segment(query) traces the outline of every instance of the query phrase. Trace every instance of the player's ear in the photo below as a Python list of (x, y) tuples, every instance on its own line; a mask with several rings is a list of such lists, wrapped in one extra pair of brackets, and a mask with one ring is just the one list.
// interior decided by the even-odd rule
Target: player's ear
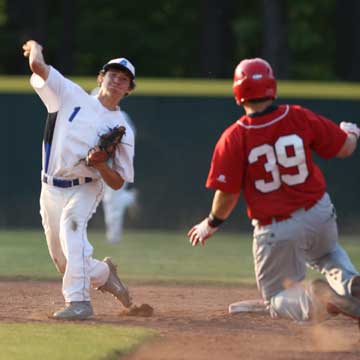
[(134, 80), (131, 80), (128, 88), (128, 92), (124, 95), (126, 96), (130, 95), (135, 88), (136, 86), (136, 84)]
[(105, 73), (106, 72), (100, 71), (97, 77), (97, 81), (98, 87), (101, 87), (101, 85), (103, 81)]

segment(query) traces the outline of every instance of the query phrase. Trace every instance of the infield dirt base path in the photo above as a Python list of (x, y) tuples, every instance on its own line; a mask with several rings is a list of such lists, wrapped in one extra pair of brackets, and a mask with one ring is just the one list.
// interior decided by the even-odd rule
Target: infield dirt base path
[[(93, 291), (93, 304), (96, 315), (95, 320), (85, 322), (90, 325), (107, 323), (112, 324), (148, 327), (157, 330), (161, 337), (142, 346), (125, 360), (173, 360), (184, 359), (200, 360), (218, 359), (223, 360), (256, 359), (279, 360), (277, 359), (346, 360), (360, 359), (360, 334), (356, 321), (340, 316), (316, 326), (299, 325), (286, 320), (272, 320), (269, 316), (262, 314), (247, 314), (229, 315), (227, 311), (229, 303), (258, 298), (257, 290), (253, 287), (186, 286), (148, 285), (135, 285), (130, 284), (132, 296), (136, 304), (147, 303), (154, 307), (154, 315), (149, 318), (121, 316), (123, 308), (109, 295)], [(14, 281), (0, 281), (0, 322), (56, 322), (48, 317), (64, 305), (60, 290), (61, 282)]]

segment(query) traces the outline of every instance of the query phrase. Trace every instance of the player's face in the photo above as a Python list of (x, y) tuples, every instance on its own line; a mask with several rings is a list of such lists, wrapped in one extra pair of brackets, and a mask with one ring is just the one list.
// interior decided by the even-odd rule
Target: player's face
[(128, 74), (122, 70), (114, 69), (109, 69), (105, 74), (102, 83), (102, 87), (106, 88), (106, 91), (113, 95), (122, 97), (130, 91), (131, 80)]

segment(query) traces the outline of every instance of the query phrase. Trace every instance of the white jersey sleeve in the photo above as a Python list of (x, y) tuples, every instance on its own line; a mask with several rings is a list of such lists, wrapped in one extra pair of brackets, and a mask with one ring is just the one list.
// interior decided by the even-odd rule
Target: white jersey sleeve
[(134, 171), (133, 162), (135, 151), (135, 147), (134, 134), (132, 128), (129, 126), (126, 127), (126, 132), (122, 139), (120, 144), (117, 148), (114, 160), (113, 167), (121, 176), (126, 182), (132, 183), (134, 180)]
[(61, 98), (64, 91), (65, 86), (70, 82), (54, 68), (51, 65), (48, 77), (46, 81), (36, 74), (32, 74), (30, 81), (30, 83), (45, 105), (49, 113), (53, 113), (58, 111), (60, 107), (61, 103)]

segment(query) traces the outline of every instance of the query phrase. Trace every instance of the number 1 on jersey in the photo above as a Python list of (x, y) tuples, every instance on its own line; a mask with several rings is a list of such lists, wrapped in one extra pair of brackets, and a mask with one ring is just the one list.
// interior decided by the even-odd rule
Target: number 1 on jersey
[(78, 113), (80, 111), (81, 107), (75, 107), (73, 111), (68, 120), (70, 122), (72, 122), (73, 121), (75, 117)]

